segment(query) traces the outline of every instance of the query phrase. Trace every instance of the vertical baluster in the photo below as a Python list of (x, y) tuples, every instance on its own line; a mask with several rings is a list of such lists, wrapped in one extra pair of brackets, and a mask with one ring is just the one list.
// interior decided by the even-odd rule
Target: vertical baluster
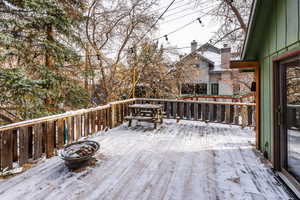
[(114, 127), (112, 125), (112, 110), (111, 105), (107, 110), (108, 125), (109, 129), (110, 128)]
[(226, 124), (230, 124), (231, 122), (231, 113), (230, 110), (231, 112), (230, 105), (225, 105), (225, 122)]
[(34, 144), (34, 158), (37, 159), (41, 158), (42, 155), (45, 150), (45, 137), (46, 127), (44, 122), (44, 124), (40, 123), (41, 124), (36, 124), (36, 125), (32, 127), (32, 131), (33, 129), (35, 139)]
[(108, 123), (107, 116), (107, 109), (104, 109), (103, 112), (103, 123), (104, 129), (106, 129), (108, 125), (107, 121)]
[(179, 102), (179, 115), (180, 119), (184, 119), (184, 103), (183, 102)]
[(175, 120), (178, 115), (177, 112), (177, 107), (178, 103), (177, 102), (173, 102), (173, 117)]
[(96, 121), (95, 123), (96, 120), (95, 111), (92, 111), (91, 114), (91, 134), (94, 134), (96, 131)]
[(57, 143), (58, 148), (62, 148), (64, 145), (64, 119), (58, 119), (57, 122), (57, 142), (58, 144)]
[(233, 108), (234, 109), (233, 114), (233, 124), (239, 125), (239, 120), (240, 114), (239, 110), (240, 106), (234, 105)]
[(75, 117), (76, 121), (76, 140), (80, 139), (81, 138), (82, 130), (81, 115), (79, 115)]
[(1, 136), (1, 162), (0, 169), (2, 170), (7, 169), (11, 169), (13, 165), (13, 139), (12, 130), (8, 130), (0, 132)]
[(214, 114), (215, 116), (214, 109), (214, 104), (208, 104), (208, 120), (212, 122), (213, 120), (214, 122)]
[(248, 113), (247, 106), (243, 105), (245, 106), (240, 106), (240, 110), (241, 116), (242, 121), (241, 124), (243, 128), (247, 126), (248, 124)]
[(167, 111), (166, 109), (167, 118), (170, 118), (171, 114), (171, 102), (167, 102)]
[(12, 132), (13, 136), (13, 145), (12, 143), (13, 147), (13, 162), (17, 162), (18, 160), (18, 129), (14, 129)]
[(206, 116), (207, 114), (206, 104), (201, 104), (201, 119), (202, 121), (206, 121), (207, 120)]
[(248, 118), (248, 122), (247, 126), (251, 126), (253, 122), (252, 121), (252, 114), (253, 110), (252, 112), (252, 106), (247, 106), (247, 112)]
[(225, 105), (221, 105), (221, 122), (225, 122)]
[(217, 107), (217, 112), (216, 110), (217, 114), (216, 112), (217, 116), (217, 118), (216, 116), (217, 120), (216, 118), (217, 122), (222, 122), (222, 105), (218, 104)]
[(55, 134), (56, 136), (55, 132), (56, 132), (55, 126), (55, 122), (54, 121), (50, 121), (45, 124), (47, 124), (46, 128), (47, 126), (46, 136), (47, 134), (46, 141), (46, 154), (47, 158), (52, 157), (54, 155), (55, 143)]
[(85, 113), (84, 116), (84, 136), (88, 136), (89, 134), (89, 127), (90, 129), (89, 121), (89, 117), (88, 113)]
[(124, 103), (123, 103), (119, 106), (121, 107), (121, 111), (120, 114), (121, 112), (120, 124), (122, 124), (124, 119), (124, 113), (125, 115), (124, 108)]
[(73, 123), (74, 125), (73, 121), (73, 117), (68, 117), (67, 122), (68, 136), (68, 144), (72, 143), (74, 141), (73, 126), (74, 128)]
[(103, 127), (103, 123), (102, 120), (103, 122), (102, 115), (102, 110), (98, 110), (96, 111), (97, 119), (97, 131), (101, 131), (103, 129), (102, 125)]
[(198, 110), (198, 106), (199, 104), (198, 103), (194, 103), (194, 109), (193, 107), (194, 111), (194, 120), (198, 120), (199, 114)]
[(191, 118), (191, 103), (186, 103), (186, 109), (187, 111), (186, 118), (190, 120)]
[[(28, 127), (21, 127), (19, 130), (19, 165), (21, 166), (26, 163), (27, 163), (29, 157), (28, 152)], [(39, 154), (42, 154), (42, 145), (41, 148), (41, 153)], [(0, 134), (2, 134), (1, 131)], [(1, 153), (2, 155), (2, 150)], [(40, 155), (39, 156), (40, 158)]]
[(33, 128), (30, 126), (28, 129), (28, 150), (29, 158), (33, 158)]

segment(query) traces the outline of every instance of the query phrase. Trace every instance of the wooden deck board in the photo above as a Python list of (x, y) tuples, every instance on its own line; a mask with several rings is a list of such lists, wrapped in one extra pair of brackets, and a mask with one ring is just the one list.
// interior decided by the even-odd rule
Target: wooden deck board
[(142, 123), (143, 126), (135, 126), (129, 129), (126, 124), (106, 132), (99, 133), (94, 139), (100, 143), (100, 152), (95, 156), (98, 160), (96, 165), (78, 173), (69, 171), (57, 156), (43, 161), (35, 167), (24, 173), (8, 179), (0, 180), (0, 199), (124, 199), (128, 200), (135, 199), (148, 199), (159, 200), (163, 199), (186, 200), (200, 199), (207, 200), (221, 200), (225, 199), (234, 200), (247, 199), (252, 200), (263, 199), (280, 200), (289, 199), (288, 195), (274, 178), (268, 167), (263, 164), (253, 151), (255, 135), (254, 131), (241, 129), (241, 127), (197, 122), (190, 122), (182, 120), (178, 124), (173, 120), (166, 120), (163, 125), (154, 130), (150, 124)]

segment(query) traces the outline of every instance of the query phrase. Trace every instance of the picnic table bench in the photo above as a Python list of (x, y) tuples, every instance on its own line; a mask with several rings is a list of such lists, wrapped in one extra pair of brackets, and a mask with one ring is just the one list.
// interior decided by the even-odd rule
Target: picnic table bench
[(132, 124), (132, 120), (143, 121), (147, 122), (154, 123), (154, 128), (158, 127), (157, 126), (157, 123), (160, 123), (160, 125), (163, 121), (163, 105), (155, 104), (132, 104), (134, 105), (129, 105), (129, 109), (130, 115), (125, 117), (124, 119), (129, 121), (128, 127), (129, 125), (129, 128)]

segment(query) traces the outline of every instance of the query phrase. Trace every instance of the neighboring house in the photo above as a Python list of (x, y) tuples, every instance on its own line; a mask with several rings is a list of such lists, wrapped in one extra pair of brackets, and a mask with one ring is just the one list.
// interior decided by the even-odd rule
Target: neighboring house
[(241, 90), (245, 90), (245, 87), (238, 83), (233, 81), (234, 73), (235, 75), (240, 72), (229, 68), (230, 60), (232, 56), (231, 52), (231, 48), (226, 45), (220, 49), (212, 45), (207, 43), (197, 48), (197, 43), (194, 39), (191, 44), (191, 53), (181, 58), (177, 64), (181, 65), (187, 69), (186, 71), (191, 71), (183, 80), (181, 84), (181, 95), (229, 95), (240, 94)]
[(257, 82), (257, 88), (261, 90), (257, 99), (258, 120), (257, 123), (259, 132), (257, 136), (257, 140), (258, 147), (263, 153), (265, 157), (269, 159), (280, 176), (290, 187), (300, 199), (300, 18), (300, 2), (297, 0), (275, 0), (271, 1), (259, 0), (255, 0), (253, 4), (249, 26), (242, 54), (242, 61), (231, 62), (231, 68), (254, 68), (260, 78)]

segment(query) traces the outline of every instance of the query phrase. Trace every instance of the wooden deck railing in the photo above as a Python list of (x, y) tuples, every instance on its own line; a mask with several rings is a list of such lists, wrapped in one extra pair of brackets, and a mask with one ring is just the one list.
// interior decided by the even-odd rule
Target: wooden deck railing
[(164, 109), (167, 118), (179, 119), (192, 120), (196, 120), (208, 122), (214, 122), (230, 124), (245, 126), (255, 126), (255, 103), (244, 103), (226, 102), (204, 101), (177, 100), (159, 99), (144, 99), (140, 98), (135, 101), (141, 103), (145, 103), (164, 104)]
[[(129, 100), (114, 102), (108, 105), (87, 109), (83, 109), (62, 114), (45, 117), (11, 124), (0, 127), (0, 171), (13, 168), (15, 162), (19, 167), (31, 160), (35, 160), (45, 156), (48, 158), (56, 154), (56, 150), (83, 137), (91, 135), (98, 131), (114, 127), (120, 123), (124, 116), (128, 114), (128, 105), (133, 103), (135, 99), (129, 99)], [(113, 116), (112, 113), (116, 113)]]
[(163, 104), (167, 118), (193, 120), (200, 120), (208, 122), (216, 122), (240, 125), (245, 126), (254, 126), (255, 122), (254, 118), (255, 104), (224, 102), (207, 102), (177, 100), (149, 99), (137, 98), (114, 102), (107, 105), (88, 109), (83, 109), (62, 114), (45, 117), (11, 124), (0, 127), (0, 171), (23, 165), (31, 160), (36, 160), (46, 156), (48, 158), (56, 154), (57, 150), (68, 144), (95, 133), (99, 131), (115, 127), (123, 123), (123, 118), (129, 114), (128, 105), (135, 103), (146, 103)]

